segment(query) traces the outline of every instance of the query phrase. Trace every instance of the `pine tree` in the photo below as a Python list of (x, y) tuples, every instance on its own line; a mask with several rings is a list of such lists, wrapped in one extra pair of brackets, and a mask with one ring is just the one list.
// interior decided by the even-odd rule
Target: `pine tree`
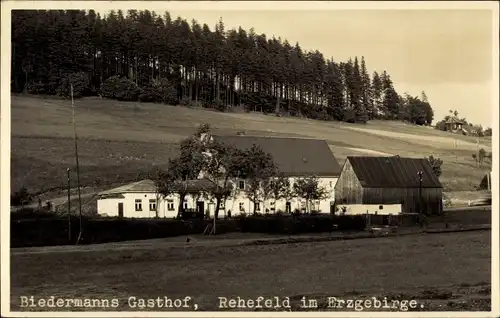
[(383, 84), (381, 79), (379, 75), (375, 70), (372, 77), (371, 87), (372, 105), (374, 118), (380, 118), (382, 114), (383, 110)]
[[(168, 99), (171, 103), (198, 104), (223, 110), (232, 106), (243, 106), (249, 110), (314, 118), (360, 122), (377, 118), (406, 119), (407, 99), (401, 99), (386, 71), (369, 76), (364, 57), (340, 61), (327, 60), (319, 50), (304, 50), (298, 42), (292, 45), (285, 39), (258, 34), (252, 29), (226, 30), (222, 19), (216, 22), (213, 30), (206, 24), (200, 25), (195, 19), (189, 22), (181, 17), (173, 19), (167, 11), (162, 15), (146, 10), (110, 11), (102, 16), (93, 11), (73, 10), (20, 10), (12, 12), (12, 40), (11, 91), (16, 92), (27, 91), (34, 94), (57, 94), (68, 78), (88, 77), (88, 86), (83, 94), (100, 94), (102, 85), (110, 78), (116, 76), (124, 83), (133, 83), (139, 93), (131, 96), (142, 101), (165, 102), (165, 96), (158, 96), (157, 87), (163, 92), (176, 92)], [(426, 111), (426, 123), (432, 121), (433, 112), (424, 91), (419, 99)], [(125, 92), (117, 92), (120, 97)]]
[(397, 93), (394, 88), (393, 83), (389, 75), (385, 70), (382, 75), (383, 97), (383, 101), (382, 105), (383, 105), (384, 118), (389, 119), (396, 119), (399, 112), (399, 97)]
[(361, 71), (362, 93), (362, 105), (366, 112), (367, 121), (368, 120), (374, 119), (375, 115), (374, 107), (373, 103), (372, 94), (371, 82), (370, 77), (367, 70), (365, 60), (362, 55), (361, 62), (361, 66), (360, 73)]

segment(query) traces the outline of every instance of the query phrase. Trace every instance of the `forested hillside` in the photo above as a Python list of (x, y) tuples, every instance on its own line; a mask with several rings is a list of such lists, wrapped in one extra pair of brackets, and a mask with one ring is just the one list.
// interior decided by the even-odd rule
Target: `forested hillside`
[(181, 18), (173, 19), (167, 11), (162, 15), (147, 11), (110, 12), (103, 17), (93, 11), (63, 10), (41, 11), (12, 11), (12, 58), (11, 91), (35, 94), (68, 96), (72, 83), (75, 97), (94, 95), (121, 100), (159, 102), (170, 104), (193, 105), (214, 108), (224, 111), (234, 106), (243, 106), (246, 110), (285, 114), (327, 120), (340, 120), (352, 122), (365, 122), (371, 119), (392, 119), (409, 121), (420, 125), (432, 123), (433, 112), (424, 92), (418, 97), (397, 93), (387, 70), (369, 72), (362, 52), (347, 61), (335, 61), (316, 50), (306, 50), (281, 38), (267, 38), (265, 34), (256, 34), (253, 29), (226, 30), (222, 20), (216, 22), (214, 28)]

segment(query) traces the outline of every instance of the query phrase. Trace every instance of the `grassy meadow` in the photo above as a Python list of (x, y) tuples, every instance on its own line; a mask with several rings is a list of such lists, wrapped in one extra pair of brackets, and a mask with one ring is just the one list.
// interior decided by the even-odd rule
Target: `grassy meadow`
[[(341, 166), (348, 155), (395, 155), (417, 157), (433, 155), (443, 160), (441, 181), (446, 191), (463, 194), (472, 193), (485, 173), (491, 169), (489, 161), (478, 168), (471, 156), (476, 150), (476, 138), (441, 132), (429, 127), (420, 127), (399, 122), (373, 121), (365, 125), (282, 117), (257, 113), (228, 112), (224, 113), (203, 109), (143, 103), (121, 102), (96, 98), (86, 98), (75, 101), (81, 180), (84, 191), (89, 194), (99, 190), (123, 183), (144, 178), (158, 167), (164, 167), (168, 158), (176, 155), (177, 144), (180, 140), (193, 133), (199, 124), (208, 123), (213, 127), (214, 132), (234, 134), (239, 131), (244, 131), (248, 134), (272, 136), (288, 136), (326, 139)], [(49, 197), (65, 196), (66, 180), (66, 169), (75, 167), (71, 102), (66, 100), (52, 99), (24, 96), (11, 96), (11, 134), (11, 191), (16, 191), (23, 185), (31, 192), (44, 194)], [(491, 153), (491, 138), (482, 138), (480, 146)], [(76, 183), (73, 177), (72, 186)]]
[[(98, 309), (93, 310), (139, 310), (127, 306), (127, 297), (154, 298), (160, 297), (181, 298), (189, 294), (198, 305), (199, 310), (220, 310), (217, 305), (217, 296), (250, 298), (260, 296), (290, 297), (292, 310), (299, 310), (298, 303), (303, 296), (317, 299), (319, 307), (311, 310), (330, 310), (324, 307), (327, 297), (334, 296), (343, 299), (362, 299), (373, 297), (393, 299), (416, 300), (423, 311), (490, 310), (491, 230), (442, 234), (426, 234), (329, 242), (300, 243), (273, 245), (248, 245), (235, 238), (213, 239), (202, 235), (188, 244), (183, 237), (138, 242), (100, 244), (87, 249), (79, 246), (45, 248), (15, 249), (11, 251), (11, 310), (50, 310), (46, 308), (20, 308), (20, 295), (31, 295), (36, 298), (53, 296), (68, 298), (117, 298), (120, 304), (118, 308)], [(151, 310), (161, 311), (166, 309), (145, 308)]]

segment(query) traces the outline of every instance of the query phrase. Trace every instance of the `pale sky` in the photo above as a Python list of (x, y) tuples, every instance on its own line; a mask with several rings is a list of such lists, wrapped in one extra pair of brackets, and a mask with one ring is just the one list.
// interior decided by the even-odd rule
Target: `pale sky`
[[(195, 19), (201, 24), (207, 23), (212, 29), (221, 16), (227, 29), (242, 27), (248, 31), (252, 26), (258, 34), (263, 33), (269, 37), (274, 36), (286, 39), (291, 43), (299, 42), (304, 50), (319, 50), (326, 57), (332, 57), (337, 61), (346, 61), (349, 57), (364, 56), (370, 72), (387, 70), (394, 82), (397, 91), (401, 94), (407, 92), (413, 95), (420, 95), (421, 90), (425, 91), (435, 112), (435, 122), (447, 114), (449, 109), (457, 110), (463, 116), (473, 123), (491, 127), (493, 76), (492, 50), (493, 46), (493, 10), (424, 10), (420, 9), (392, 10), (322, 10), (308, 11), (262, 10), (242, 10), (236, 11), (199, 9), (181, 10), (175, 7), (156, 3), (152, 10), (159, 14), (169, 11), (174, 20), (178, 15), (188, 20)], [(131, 7), (124, 3), (118, 7), (125, 11)], [(98, 12), (108, 12), (99, 8)]]

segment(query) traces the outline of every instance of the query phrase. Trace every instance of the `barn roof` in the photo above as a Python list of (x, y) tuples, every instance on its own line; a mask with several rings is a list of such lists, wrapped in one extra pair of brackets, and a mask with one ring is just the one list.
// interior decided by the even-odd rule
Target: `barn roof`
[[(99, 193), (100, 196), (106, 196), (125, 193), (152, 193), (156, 192), (156, 186), (154, 181), (149, 179), (144, 180), (128, 184), (112, 189), (104, 191)], [(198, 192), (210, 189), (210, 188), (216, 185), (209, 180), (205, 179), (200, 179), (198, 180), (187, 180), (186, 183), (180, 183), (175, 185), (174, 188), (175, 190), (175, 186), (184, 186), (187, 184), (187, 192)]]
[(224, 143), (232, 145), (240, 149), (246, 149), (251, 148), (254, 144), (260, 147), (263, 151), (272, 155), (274, 161), (280, 172), (288, 176), (339, 176), (341, 169), (337, 160), (325, 140), (299, 138), (271, 137), (240, 135), (225, 136), (221, 135), (213, 135), (214, 140)]
[(419, 188), (419, 179), (417, 175), (418, 170), (422, 170), (423, 174), (422, 187), (427, 188), (441, 188), (442, 186), (439, 180), (433, 172), (430, 162), (426, 159), (414, 158), (405, 158), (396, 156), (390, 157), (377, 157), (355, 156), (348, 156), (347, 159), (351, 164), (355, 173), (363, 187), (394, 188)]

